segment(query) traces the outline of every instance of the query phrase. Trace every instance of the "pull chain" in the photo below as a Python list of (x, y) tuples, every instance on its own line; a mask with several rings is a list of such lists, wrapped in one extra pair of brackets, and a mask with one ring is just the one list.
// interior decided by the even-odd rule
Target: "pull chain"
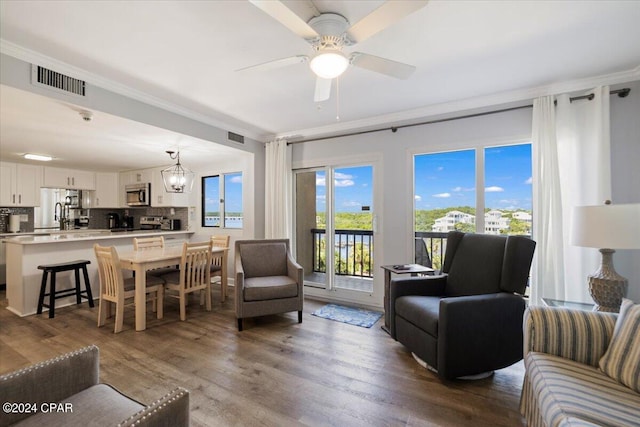
[(340, 121), (339, 108), (339, 77), (336, 77), (336, 121)]

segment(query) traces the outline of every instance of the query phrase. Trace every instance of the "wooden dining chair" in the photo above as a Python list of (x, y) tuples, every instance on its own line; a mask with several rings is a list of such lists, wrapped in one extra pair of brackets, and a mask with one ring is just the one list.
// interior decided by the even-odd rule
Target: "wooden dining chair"
[[(133, 246), (135, 251), (144, 250), (163, 248), (165, 247), (165, 242), (163, 236), (153, 236), (155, 237), (139, 238), (133, 238)], [(151, 276), (160, 277), (166, 274), (178, 271), (177, 266), (175, 267), (163, 267), (151, 270), (147, 272), (147, 280)]]
[(210, 273), (212, 255), (211, 250), (211, 241), (204, 241), (206, 242), (183, 243), (183, 251), (179, 271), (166, 274), (162, 276), (166, 283), (165, 288), (172, 293), (166, 295), (177, 298), (180, 300), (180, 318), (182, 321), (186, 320), (186, 312), (187, 298), (190, 293), (205, 291), (206, 310), (211, 312), (211, 271)]
[[(114, 246), (107, 247), (94, 244), (94, 251), (97, 259), (100, 287), (100, 293), (98, 315), (98, 327), (103, 326), (111, 313), (111, 304), (115, 304), (116, 311), (114, 333), (121, 332), (123, 326), (124, 306), (133, 303), (135, 292), (135, 278), (129, 278), (125, 279), (120, 264), (120, 259)], [(163, 311), (164, 280), (151, 276), (146, 279), (146, 293), (148, 297), (144, 302), (153, 301), (158, 320), (163, 318)]]
[(141, 238), (133, 238), (133, 246), (135, 251), (147, 249), (160, 248), (164, 248), (165, 245), (163, 236), (153, 236), (155, 237)]
[(221, 303), (226, 300), (228, 281), (226, 271), (228, 252), (230, 237), (229, 235), (213, 235), (210, 237), (212, 248), (222, 248), (227, 249), (221, 254), (212, 255), (211, 272), (211, 281), (212, 285), (220, 283)]

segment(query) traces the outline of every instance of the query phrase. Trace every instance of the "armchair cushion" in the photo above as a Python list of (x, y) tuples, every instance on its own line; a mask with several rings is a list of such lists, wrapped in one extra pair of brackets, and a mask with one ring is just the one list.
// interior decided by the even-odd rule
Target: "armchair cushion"
[(274, 242), (262, 243), (240, 246), (240, 253), (242, 260), (242, 267), (246, 278), (269, 276), (287, 276), (287, 248), (284, 243)]
[(446, 290), (446, 296), (453, 296), (474, 295), (499, 292), (505, 249), (505, 238), (501, 236), (466, 234), (457, 232), (449, 234), (448, 239), (453, 235), (464, 234), (464, 238), (454, 246), (452, 252), (447, 245), (446, 257), (453, 259), (447, 269), (448, 276)]
[(268, 276), (264, 277), (254, 277), (245, 279), (244, 286), (244, 301), (260, 301), (296, 297), (298, 294), (298, 285), (296, 281), (287, 276)]
[(402, 313), (403, 319), (415, 325), (420, 325), (420, 328), (434, 337), (438, 337), (438, 327), (439, 315), (440, 297), (407, 296), (396, 300), (396, 310)]
[(640, 393), (640, 305), (634, 305), (631, 300), (623, 299), (619, 315), (615, 325), (613, 335), (606, 352), (599, 362), (600, 369), (607, 375), (615, 380)]
[(40, 427), (44, 425), (51, 425), (52, 420), (55, 420), (55, 425), (65, 426), (102, 425), (112, 424), (116, 421), (123, 420), (144, 408), (142, 404), (124, 395), (109, 385), (103, 384), (97, 384), (69, 397), (62, 399), (61, 403), (71, 405), (72, 411), (49, 413), (40, 411), (32, 416), (23, 420), (15, 425), (22, 427)]

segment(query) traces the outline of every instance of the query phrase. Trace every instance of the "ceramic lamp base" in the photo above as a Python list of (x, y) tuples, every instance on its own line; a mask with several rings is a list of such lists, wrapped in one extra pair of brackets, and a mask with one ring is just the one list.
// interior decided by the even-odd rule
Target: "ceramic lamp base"
[(627, 295), (628, 280), (616, 272), (613, 265), (612, 256), (615, 251), (610, 249), (600, 249), (602, 256), (602, 263), (599, 269), (592, 275), (588, 276), (589, 288), (592, 297), (596, 304), (593, 311), (618, 312), (623, 298)]

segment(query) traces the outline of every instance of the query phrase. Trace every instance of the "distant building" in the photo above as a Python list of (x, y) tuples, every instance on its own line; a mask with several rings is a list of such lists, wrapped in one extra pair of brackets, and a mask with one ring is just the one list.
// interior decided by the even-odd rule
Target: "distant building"
[(459, 223), (468, 224), (475, 224), (475, 216), (473, 215), (453, 210), (455, 211), (450, 211), (443, 217), (436, 219), (432, 227), (432, 231), (437, 232), (446, 232), (450, 231), (455, 230), (455, 225)]
[[(492, 210), (485, 213), (485, 234), (501, 234), (504, 230), (508, 230), (510, 226), (511, 218), (527, 223), (529, 232), (531, 227), (532, 219), (531, 213), (523, 211), (513, 212), (510, 217), (505, 216), (503, 212), (499, 210)], [(449, 212), (443, 217), (436, 219), (432, 227), (432, 231), (437, 232), (448, 232), (456, 229), (456, 224), (475, 224), (475, 216), (454, 210)]]
[(503, 216), (502, 212), (498, 210), (491, 210), (485, 214), (485, 234), (501, 234), (501, 230), (509, 229), (509, 218)]

